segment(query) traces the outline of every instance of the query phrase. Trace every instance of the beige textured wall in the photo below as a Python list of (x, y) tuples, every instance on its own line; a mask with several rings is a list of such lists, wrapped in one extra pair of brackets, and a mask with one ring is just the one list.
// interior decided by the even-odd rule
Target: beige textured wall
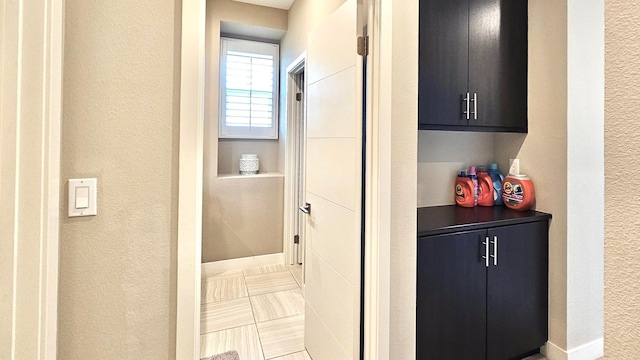
[[(536, 184), (536, 209), (554, 214), (550, 229), (549, 269), (550, 291), (549, 314), (549, 341), (564, 351), (571, 351), (589, 343), (595, 344), (602, 336), (602, 288), (603, 266), (602, 253), (603, 231), (603, 166), (602, 55), (602, 10), (600, 2), (542, 0), (529, 3), (529, 131), (527, 135), (500, 134), (496, 136), (496, 154), (506, 155), (499, 164), (506, 169), (508, 158), (519, 157), (521, 162), (521, 172), (530, 175)], [(587, 199), (583, 193), (591, 193)]]
[(531, 176), (536, 186), (536, 209), (551, 213), (553, 217), (550, 228), (549, 257), (549, 340), (564, 350), (567, 345), (567, 214), (567, 156), (567, 10), (566, 1), (541, 0), (529, 2), (529, 96), (529, 131), (527, 135), (505, 134), (496, 134), (496, 151), (502, 155), (499, 165), (502, 170), (508, 169), (508, 158), (519, 157), (521, 164), (521, 172)]
[[(207, 0), (206, 48), (206, 92), (204, 152), (203, 225), (202, 261), (207, 262), (282, 252), (284, 177), (241, 179), (218, 179), (219, 175), (237, 171), (237, 154), (250, 151), (258, 154), (261, 159), (261, 172), (283, 172), (278, 166), (279, 160), (279, 141), (267, 140), (230, 140), (218, 141), (218, 134), (220, 21), (222, 21), (283, 30), (287, 30), (287, 11), (259, 6), (227, 0)], [(252, 194), (259, 195), (251, 199), (242, 193), (251, 188)]]
[(640, 32), (640, 13), (636, 1), (610, 0), (605, 3), (606, 28), (605, 35), (605, 70), (606, 121), (605, 126), (605, 180), (606, 186), (605, 221), (605, 354), (607, 359), (636, 359), (640, 351), (640, 248), (638, 237), (640, 233), (640, 193), (634, 190), (640, 183), (638, 176), (626, 176), (623, 172), (640, 167), (640, 125), (633, 115), (640, 106), (640, 99), (637, 94), (640, 87), (640, 42), (637, 37)]
[(467, 168), (471, 165), (480, 165), (498, 161), (494, 156), (494, 133), (486, 133), (450, 131), (418, 131), (418, 159), (417, 206), (421, 207), (454, 204), (454, 190), (455, 177), (459, 169)]
[[(175, 359), (176, 265), (176, 248), (179, 100), (180, 2), (171, 0), (130, 0), (126, 1), (66, 0), (63, 96), (60, 255), (58, 358), (67, 360), (95, 358), (122, 359)], [(66, 218), (67, 202), (66, 179), (81, 177), (98, 177), (98, 215), (94, 217)]]

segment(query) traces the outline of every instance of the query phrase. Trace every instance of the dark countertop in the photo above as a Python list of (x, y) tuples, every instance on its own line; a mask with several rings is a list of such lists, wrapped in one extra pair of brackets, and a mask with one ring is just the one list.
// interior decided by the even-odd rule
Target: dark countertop
[(417, 237), (475, 230), (490, 227), (504, 226), (551, 219), (552, 215), (534, 210), (522, 211), (516, 211), (503, 206), (466, 208), (454, 205), (445, 205), (447, 206), (424, 207), (417, 209)]

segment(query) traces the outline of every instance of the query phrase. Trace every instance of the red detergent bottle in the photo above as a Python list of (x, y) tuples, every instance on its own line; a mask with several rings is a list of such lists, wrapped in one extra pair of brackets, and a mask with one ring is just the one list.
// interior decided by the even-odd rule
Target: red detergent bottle
[(493, 181), (491, 177), (484, 166), (477, 166), (478, 190), (478, 206), (485, 206), (489, 207), (494, 205), (494, 194)]
[(455, 183), (454, 190), (454, 194), (455, 200), (457, 205), (464, 207), (475, 207), (475, 190), (473, 182), (471, 178), (469, 178), (464, 170), (460, 171)]

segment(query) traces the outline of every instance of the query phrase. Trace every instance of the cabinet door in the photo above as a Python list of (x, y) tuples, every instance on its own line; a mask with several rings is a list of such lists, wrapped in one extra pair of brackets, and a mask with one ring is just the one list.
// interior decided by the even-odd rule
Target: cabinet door
[[(468, 0), (420, 0), (419, 15), (419, 129), (436, 129), (438, 125), (451, 126), (467, 125), (468, 121), (462, 113), (463, 109), (462, 99), (468, 88)], [(428, 125), (436, 125), (435, 127), (428, 127)]]
[(471, 0), (469, 14), (469, 92), (477, 94), (477, 120), (473, 116), (468, 125), (474, 126), (489, 127), (495, 130), (527, 132), (527, 94), (528, 4), (527, 0)]
[[(489, 231), (490, 241), (497, 237), (497, 265), (493, 266), (493, 258), (488, 269), (487, 294), (487, 359), (503, 360), (511, 358), (542, 346), (547, 341), (548, 277), (548, 222), (542, 221), (532, 223), (496, 228)], [(494, 254), (494, 244), (491, 244), (491, 253)]]
[(485, 234), (484, 230), (444, 235), (424, 237), (418, 240), (417, 276), (417, 360), (464, 360), (485, 359), (486, 349), (486, 269), (483, 258), (485, 249), (482, 244)]

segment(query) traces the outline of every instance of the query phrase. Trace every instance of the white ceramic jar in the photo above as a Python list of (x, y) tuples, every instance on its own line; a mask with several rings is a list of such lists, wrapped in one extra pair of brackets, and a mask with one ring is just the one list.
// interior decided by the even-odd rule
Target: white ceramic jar
[(257, 154), (241, 154), (241, 157), (239, 161), (239, 170), (240, 174), (245, 175), (258, 174), (259, 170), (259, 160)]

